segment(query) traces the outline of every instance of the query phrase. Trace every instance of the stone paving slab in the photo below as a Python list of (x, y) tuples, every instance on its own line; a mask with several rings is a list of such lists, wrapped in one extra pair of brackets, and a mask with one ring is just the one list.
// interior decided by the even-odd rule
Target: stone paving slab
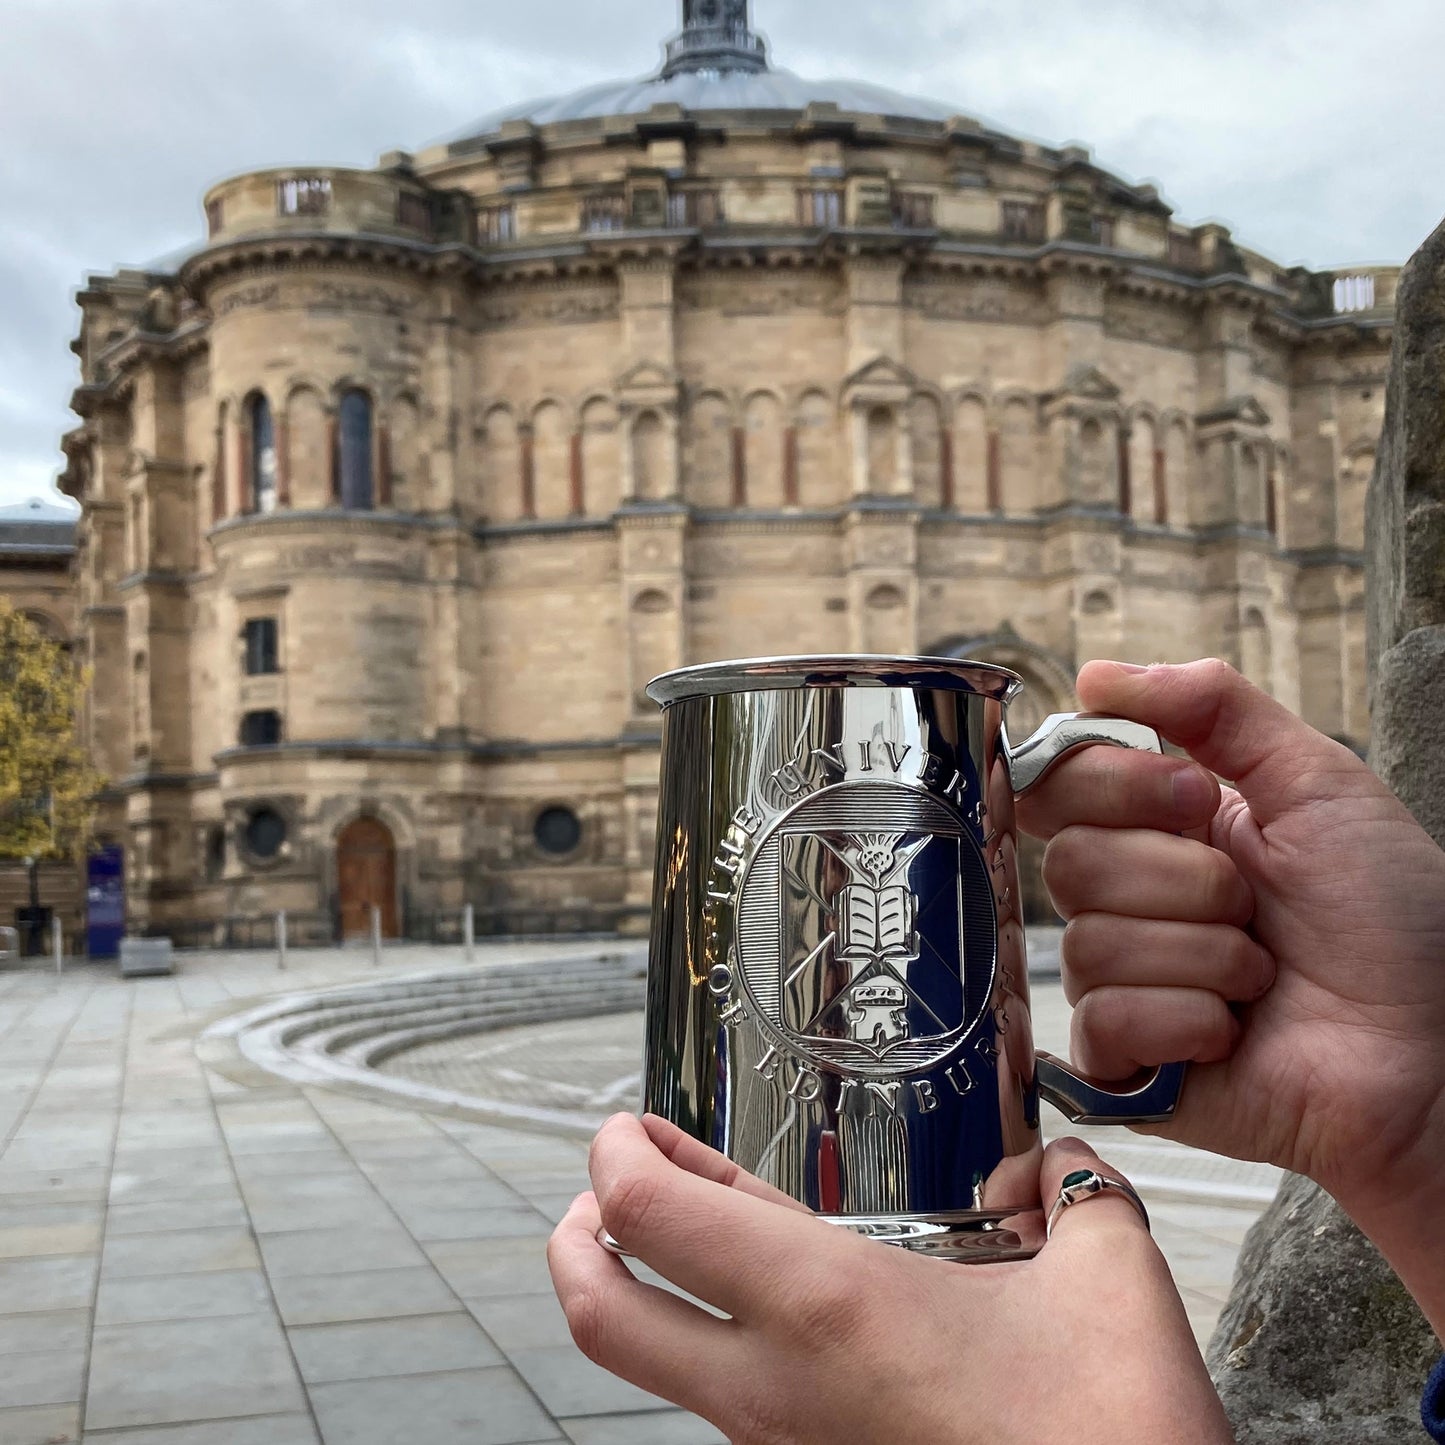
[(48, 1445), (52, 1442), (69, 1442), (79, 1439), (81, 1412), (80, 1404), (69, 1404), (61, 1406), (37, 1407), (0, 1411), (0, 1445)]
[[(460, 966), (459, 955), (398, 949), (375, 971), (365, 953), (295, 954), (285, 975), (264, 954), (184, 958), (176, 978), (122, 982), (107, 970), (0, 975), (0, 1445), (437, 1445), (571, 1441), (575, 1445), (715, 1445), (717, 1432), (588, 1364), (574, 1348), (545, 1270), (545, 1236), (586, 1180), (586, 1144), (276, 1079), (199, 1035), (220, 1016), (281, 993)], [(634, 1039), (586, 1025), (563, 1034), (490, 1035), (493, 1068), (525, 1061), (525, 1089), (567, 1085), (591, 1107), (622, 1107), (636, 1069)], [(1164, 1193), (1150, 1197), (1196, 1330), (1204, 1334), (1217, 1314), (1251, 1208)], [(585, 945), (484, 950), (478, 964), (589, 950)], [(1067, 1012), (1045, 985), (1039, 991), (1042, 1039)], [(586, 1069), (577, 1043), (601, 1039)], [(1148, 1151), (1155, 1143), (1112, 1134)]]
[(193, 1319), (125, 1326), (99, 1326), (94, 1330), (85, 1408), (88, 1430), (240, 1417), (305, 1409), (305, 1401), (283, 1330), (270, 1314), (257, 1314), (216, 1319)]
[(293, 1328), (289, 1339), (304, 1381), (309, 1385), (491, 1368), (508, 1364), (507, 1359), (470, 1315), (459, 1313)]
[(316, 1445), (320, 1439), (310, 1415), (290, 1414), (225, 1420), (168, 1427), (112, 1431), (86, 1431), (83, 1445)]
[(479, 1445), (511, 1445), (564, 1439), (562, 1431), (511, 1369), (501, 1368), (314, 1386), (310, 1395), (325, 1445), (415, 1445), (425, 1429), (436, 1430), (440, 1438)]

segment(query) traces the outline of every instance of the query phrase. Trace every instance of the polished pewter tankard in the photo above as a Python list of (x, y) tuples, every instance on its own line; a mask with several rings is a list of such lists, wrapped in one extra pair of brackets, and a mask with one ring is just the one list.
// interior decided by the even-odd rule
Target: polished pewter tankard
[(647, 1002), (643, 1105), (832, 1221), (894, 1244), (958, 1260), (1026, 1259), (1044, 1244), (1044, 1218), (1037, 1192), (1041, 1096), (1076, 1122), (1156, 1122), (1174, 1113), (1185, 1067), (1171, 1064), (1111, 1091), (1033, 1047), (1016, 856), (1015, 800), (1070, 750), (1097, 742), (1159, 753), (1159, 736), (1135, 722), (1081, 715), (1054, 715), (1026, 742), (1010, 744), (1005, 714), (1022, 681), (1001, 667), (949, 659), (838, 656), (760, 660), (692, 667), (654, 680), (647, 692), (665, 710), (656, 877)]

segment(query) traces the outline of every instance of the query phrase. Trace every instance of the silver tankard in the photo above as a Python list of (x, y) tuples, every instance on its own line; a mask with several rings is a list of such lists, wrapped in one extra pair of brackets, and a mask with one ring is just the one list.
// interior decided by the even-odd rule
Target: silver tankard
[(1033, 1048), (1016, 857), (1015, 800), (1068, 751), (1094, 742), (1160, 752), (1158, 735), (1134, 722), (1076, 715), (1055, 716), (1017, 747), (1006, 736), (1006, 708), (1022, 682), (1002, 667), (945, 659), (840, 656), (749, 661), (689, 668), (654, 680), (648, 694), (665, 709), (657, 863), (647, 1002), (644, 1105), (832, 1221), (888, 1242), (958, 1260), (1026, 1259), (1044, 1244), (1044, 1219), (1037, 1193), (1040, 1096), (1077, 1122), (1142, 1122), (1168, 1119), (1177, 1104), (1185, 1066), (1173, 1064), (1111, 1092)]

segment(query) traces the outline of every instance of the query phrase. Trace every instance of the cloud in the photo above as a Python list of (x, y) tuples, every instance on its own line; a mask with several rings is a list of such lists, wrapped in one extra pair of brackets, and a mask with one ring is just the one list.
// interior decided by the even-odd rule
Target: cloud
[[(0, 57), (0, 357), (0, 504), (32, 491), (58, 467), (57, 439), (74, 422), (65, 405), (77, 375), (67, 344), (79, 323), (70, 296), (89, 274), (162, 256), (199, 237), (201, 193), (219, 177), (272, 164), (371, 164), (383, 150), (418, 147), (508, 103), (651, 69), (677, 16), (674, 0), (599, 6), (594, 0), (532, 0), (522, 7), (474, 0), (210, 0), (6, 0), (6, 41)], [(776, 62), (807, 75), (849, 75), (945, 99), (1014, 133), (1090, 144), (1102, 164), (1134, 179), (1154, 178), (1184, 219), (1224, 218), (1246, 243), (1287, 262), (1402, 261), (1439, 219), (1445, 200), (1435, 182), (1437, 138), (1445, 131), (1445, 91), (1434, 72), (1445, 45), (1445, 9), (1432, 0), (1292, 0), (1288, 6), (1232, 0), (895, 0), (887, 6), (855, 0), (754, 0), (755, 21), (771, 38)]]

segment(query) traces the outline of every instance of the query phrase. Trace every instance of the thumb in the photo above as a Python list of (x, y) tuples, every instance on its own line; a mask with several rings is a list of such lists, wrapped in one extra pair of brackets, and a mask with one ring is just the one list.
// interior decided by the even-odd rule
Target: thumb
[(1207, 660), (1180, 666), (1158, 665), (1145, 668), (1117, 662), (1092, 662), (1083, 667), (1078, 682), (1079, 699), (1088, 710), (1115, 714), (1154, 727), (1162, 736), (1237, 788), (1261, 827), (1297, 807), (1319, 798), (1321, 771), (1337, 771), (1346, 766), (1368, 778), (1367, 770), (1349, 749), (1325, 737), (1220, 660)]

